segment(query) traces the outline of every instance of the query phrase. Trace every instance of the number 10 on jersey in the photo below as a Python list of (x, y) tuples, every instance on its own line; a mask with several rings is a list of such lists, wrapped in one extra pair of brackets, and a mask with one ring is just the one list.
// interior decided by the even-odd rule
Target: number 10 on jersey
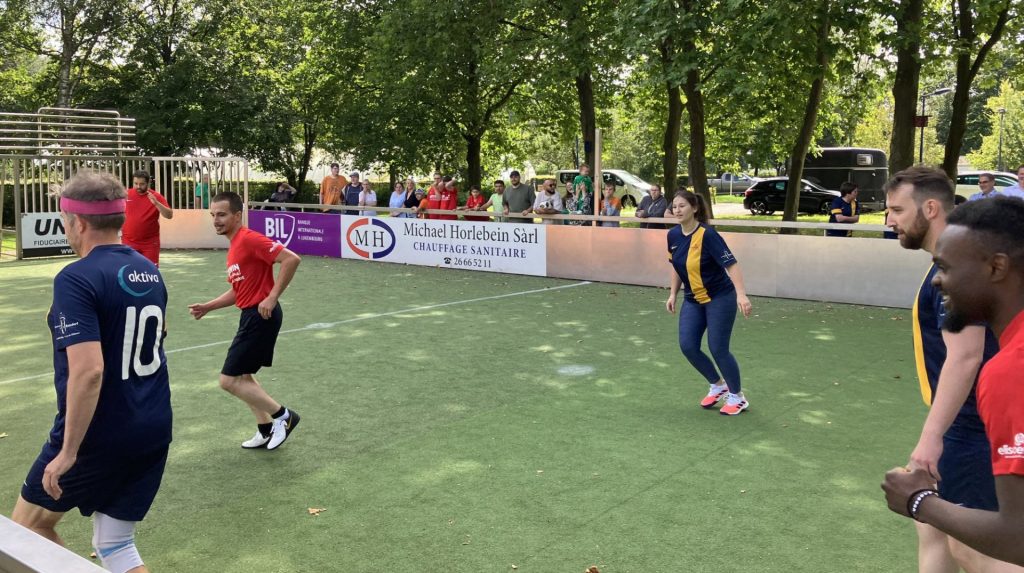
[[(122, 380), (129, 380), (133, 370), (137, 377), (149, 376), (156, 372), (162, 364), (160, 354), (160, 346), (162, 342), (163, 320), (163, 311), (159, 306), (155, 305), (144, 306), (140, 312), (135, 306), (126, 307), (126, 315), (122, 364)], [(151, 358), (148, 364), (142, 364), (142, 346), (148, 328), (153, 324), (153, 345)]]

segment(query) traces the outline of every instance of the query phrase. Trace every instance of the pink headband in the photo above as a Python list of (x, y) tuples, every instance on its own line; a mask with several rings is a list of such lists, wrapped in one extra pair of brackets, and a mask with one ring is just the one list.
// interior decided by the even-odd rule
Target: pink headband
[(76, 200), (65, 197), (60, 197), (60, 209), (64, 212), (85, 215), (99, 215), (120, 214), (125, 212), (126, 203), (125, 199), (118, 199), (103, 201), (98, 201), (88, 202)]

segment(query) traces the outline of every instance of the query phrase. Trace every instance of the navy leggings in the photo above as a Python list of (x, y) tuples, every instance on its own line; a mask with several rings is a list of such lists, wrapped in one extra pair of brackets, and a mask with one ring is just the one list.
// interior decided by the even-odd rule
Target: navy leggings
[[(681, 351), (694, 368), (711, 384), (717, 383), (720, 379), (724, 379), (731, 393), (741, 393), (741, 381), (738, 363), (730, 350), (730, 340), (737, 312), (737, 299), (735, 289), (713, 298), (709, 303), (701, 304), (685, 299), (679, 311), (679, 343)], [(701, 350), (701, 343), (706, 330), (708, 343), (714, 362)]]

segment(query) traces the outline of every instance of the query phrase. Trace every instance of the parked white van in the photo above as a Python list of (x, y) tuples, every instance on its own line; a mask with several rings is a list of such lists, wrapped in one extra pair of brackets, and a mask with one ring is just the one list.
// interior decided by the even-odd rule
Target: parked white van
[[(602, 177), (605, 182), (613, 182), (616, 186), (615, 196), (619, 198), (623, 207), (636, 207), (649, 192), (650, 184), (627, 171), (614, 169), (602, 169)], [(567, 181), (571, 181), (579, 174), (579, 170), (558, 170), (555, 175), (558, 182), (560, 192), (564, 190), (564, 186)], [(600, 186), (594, 191), (599, 198), (602, 192)]]

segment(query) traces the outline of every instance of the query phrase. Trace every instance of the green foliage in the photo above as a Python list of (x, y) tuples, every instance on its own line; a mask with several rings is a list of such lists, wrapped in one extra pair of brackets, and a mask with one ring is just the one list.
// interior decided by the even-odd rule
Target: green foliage
[[(984, 106), (992, 128), (991, 132), (984, 134), (980, 148), (975, 152), (968, 155), (968, 159), (972, 166), (978, 169), (1000, 170), (1014, 172), (1019, 165), (1024, 164), (1024, 91), (1015, 89), (1009, 81), (1004, 81), (997, 95), (988, 99)], [(1002, 117), (1002, 165), (999, 165), (999, 135), (1001, 115)]]

